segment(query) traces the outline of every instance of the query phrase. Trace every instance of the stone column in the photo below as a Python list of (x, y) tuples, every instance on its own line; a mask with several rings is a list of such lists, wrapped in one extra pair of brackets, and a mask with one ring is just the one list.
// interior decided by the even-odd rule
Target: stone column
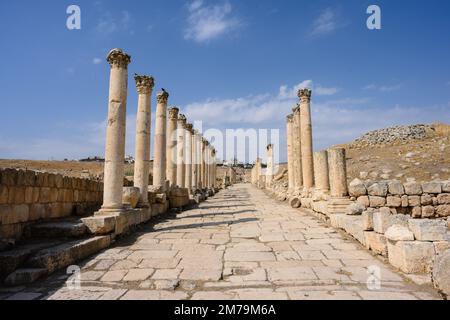
[(184, 187), (188, 189), (191, 193), (192, 189), (192, 139), (193, 125), (191, 124), (186, 124), (185, 139), (185, 185)]
[(330, 183), (330, 195), (337, 198), (344, 197), (348, 196), (347, 180), (346, 163), (346, 154), (344, 148), (333, 148), (328, 150), (329, 181)]
[(302, 164), (303, 180), (303, 186), (308, 189), (314, 187), (314, 174), (313, 153), (312, 132), (311, 113), (310, 106), (311, 94), (311, 90), (307, 89), (300, 89), (298, 93), (300, 100), (300, 113), (301, 145)]
[(104, 183), (103, 204), (99, 214), (123, 210), (122, 199), (124, 172), (125, 144), (126, 116), (127, 90), (128, 78), (128, 65), (131, 61), (131, 57), (120, 49), (112, 49), (108, 55), (107, 60), (110, 65), (110, 79), (109, 94), (108, 117), (106, 136), (105, 153), (104, 176)]
[(202, 136), (201, 141), (201, 170), (201, 183), (202, 189), (205, 189), (207, 187), (205, 177), (205, 170), (206, 152), (206, 141)]
[(178, 118), (177, 133), (177, 185), (181, 188), (185, 188), (185, 154), (184, 156), (185, 148), (185, 137), (186, 121), (186, 117), (181, 113)]
[(314, 152), (314, 162), (315, 182), (315, 186), (317, 190), (324, 191), (329, 191), (330, 187), (329, 181), (328, 158), (328, 154), (326, 150), (318, 152)]
[(293, 131), (292, 135), (293, 139), (293, 147), (294, 177), (294, 181), (295, 189), (299, 189), (302, 188), (303, 184), (302, 160), (301, 142), (300, 135), (300, 107), (298, 104), (293, 110)]
[(274, 171), (273, 166), (273, 145), (271, 144), (269, 144), (266, 149), (267, 153), (267, 162), (266, 181), (266, 187), (269, 188), (270, 188), (273, 180)]
[(166, 91), (161, 91), (163, 92), (158, 92), (157, 97), (156, 117), (155, 122), (155, 135), (153, 171), (153, 185), (159, 187), (164, 187), (166, 179), (166, 146), (167, 140), (166, 136), (167, 122), (166, 120), (167, 106), (169, 95)]
[(288, 176), (288, 189), (291, 193), (293, 191), (295, 187), (294, 180), (294, 162), (293, 155), (294, 157), (293, 148), (293, 115), (291, 114), (287, 116), (287, 144)]
[(138, 93), (138, 107), (136, 123), (135, 159), (134, 170), (134, 186), (140, 188), (140, 198), (138, 204), (139, 207), (149, 207), (148, 198), (149, 172), (150, 170), (150, 143), (151, 121), (151, 95), (154, 84), (154, 80), (152, 77), (135, 75), (136, 86)]
[(197, 178), (197, 131), (193, 130), (191, 139), (192, 151), (191, 155), (192, 159), (191, 172), (192, 170), (192, 190), (194, 191), (198, 189)]
[(169, 117), (167, 127), (167, 149), (166, 147), (167, 161), (166, 166), (167, 178), (170, 183), (170, 187), (175, 187), (177, 184), (177, 125), (179, 109), (175, 107), (169, 108)]
[(216, 156), (216, 151), (214, 148), (212, 151), (212, 158), (213, 156), (212, 165), (212, 186), (214, 190), (216, 187), (216, 173), (217, 169)]
[(206, 146), (205, 165), (205, 183), (207, 188), (209, 189), (210, 187), (210, 172), (211, 150), (208, 140)]
[(197, 177), (197, 181), (196, 183), (197, 189), (201, 189), (202, 188), (201, 175), (202, 152), (202, 142), (200, 133), (197, 132), (196, 137), (196, 161), (197, 161), (196, 165)]

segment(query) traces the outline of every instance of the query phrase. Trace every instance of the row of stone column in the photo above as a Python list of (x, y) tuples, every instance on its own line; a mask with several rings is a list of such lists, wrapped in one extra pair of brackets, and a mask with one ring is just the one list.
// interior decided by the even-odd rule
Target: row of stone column
[[(167, 179), (171, 187), (187, 188), (192, 192), (198, 189), (215, 188), (216, 161), (214, 148), (191, 125), (186, 122), (186, 117), (178, 113), (178, 108), (174, 107), (169, 110), (169, 119), (167, 119), (167, 106), (169, 95), (164, 89), (157, 94), (154, 146), (153, 177), (153, 185), (161, 188), (165, 191)], [(108, 113), (105, 152), (104, 181), (104, 199), (100, 214), (122, 211), (122, 195), (124, 172), (126, 117), (126, 110), (128, 86), (128, 65), (131, 61), (131, 57), (120, 49), (112, 49), (108, 55), (107, 60), (110, 65), (110, 79)], [(134, 186), (140, 189), (139, 207), (148, 207), (148, 192), (150, 165), (151, 100), (154, 83), (153, 77), (143, 75), (135, 75), (136, 86), (138, 94), (138, 108), (137, 112)]]
[(341, 148), (335, 148), (324, 151), (313, 153), (312, 132), (311, 111), (310, 104), (312, 91), (308, 89), (300, 89), (298, 95), (300, 102), (297, 106), (293, 108), (293, 113), (288, 115), (286, 123), (287, 135), (288, 180), (288, 188), (291, 193), (310, 189), (315, 186), (315, 189), (320, 191), (329, 192), (332, 197), (343, 197), (347, 196), (345, 149)]

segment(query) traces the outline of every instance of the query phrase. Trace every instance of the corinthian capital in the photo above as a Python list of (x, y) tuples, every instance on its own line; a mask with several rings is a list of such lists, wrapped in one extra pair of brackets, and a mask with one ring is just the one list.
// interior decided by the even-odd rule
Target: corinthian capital
[(135, 74), (134, 78), (136, 83), (136, 87), (139, 94), (149, 94), (151, 93), (154, 86), (154, 78), (150, 76), (143, 75), (139, 75)]
[(187, 131), (189, 131), (192, 135), (193, 131), (193, 124), (187, 123), (186, 126)]
[(298, 91), (298, 97), (300, 98), (301, 102), (310, 102), (311, 98), (312, 91), (311, 90), (306, 88), (303, 88)]
[(161, 91), (157, 93), (157, 102), (160, 104), (167, 104), (168, 99), (169, 97), (169, 93), (165, 91)]
[(286, 118), (287, 118), (287, 122), (290, 123), (294, 122), (293, 121), (293, 114), (289, 114)]
[(179, 109), (176, 107), (172, 107), (168, 110), (169, 112), (169, 119), (172, 120), (177, 120), (178, 118)]
[(108, 53), (107, 60), (111, 67), (114, 67), (127, 69), (128, 65), (131, 61), (131, 59), (130, 55), (126, 54), (122, 49), (116, 48), (114, 49), (113, 49)]
[(184, 129), (185, 127), (186, 129), (186, 122), (187, 120), (185, 115), (181, 114), (179, 114), (178, 119), (179, 123), (180, 121)]
[(298, 103), (296, 106), (292, 108), (293, 113), (294, 115), (299, 113), (300, 111), (300, 106)]

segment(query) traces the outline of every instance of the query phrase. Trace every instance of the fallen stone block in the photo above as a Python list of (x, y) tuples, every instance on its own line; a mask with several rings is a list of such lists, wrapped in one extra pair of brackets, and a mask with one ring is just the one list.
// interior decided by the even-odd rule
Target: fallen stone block
[(290, 207), (291, 206), (293, 208), (300, 208), (301, 204), (301, 199), (297, 197), (294, 197), (289, 200)]
[(122, 200), (123, 204), (131, 206), (131, 208), (136, 208), (137, 205), (140, 198), (140, 189), (136, 187), (124, 187), (123, 190), (122, 196)]
[(388, 241), (388, 257), (390, 264), (406, 273), (429, 273), (432, 267), (435, 255), (433, 243), (421, 241)]
[(80, 219), (84, 223), (91, 234), (100, 235), (108, 234), (113, 232), (115, 230), (116, 222), (116, 217), (111, 215), (99, 215), (90, 217), (84, 218)]
[(445, 221), (441, 220), (419, 219), (410, 219), (408, 222), (409, 228), (413, 233), (416, 239), (422, 241), (436, 241), (447, 240), (447, 226)]
[(347, 215), (361, 215), (362, 213), (366, 208), (365, 206), (361, 204), (356, 202), (357, 203), (353, 203), (348, 206), (346, 212)]

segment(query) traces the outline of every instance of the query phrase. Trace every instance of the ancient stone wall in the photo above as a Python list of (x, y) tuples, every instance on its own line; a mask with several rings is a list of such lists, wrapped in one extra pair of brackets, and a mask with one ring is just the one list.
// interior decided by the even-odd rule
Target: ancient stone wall
[(57, 174), (52, 174), (27, 170), (5, 169), (0, 169), (0, 238), (20, 238), (27, 223), (39, 220), (65, 217), (73, 215), (83, 215), (92, 211), (99, 207), (102, 202), (102, 197), (103, 183), (87, 179), (67, 177)]

